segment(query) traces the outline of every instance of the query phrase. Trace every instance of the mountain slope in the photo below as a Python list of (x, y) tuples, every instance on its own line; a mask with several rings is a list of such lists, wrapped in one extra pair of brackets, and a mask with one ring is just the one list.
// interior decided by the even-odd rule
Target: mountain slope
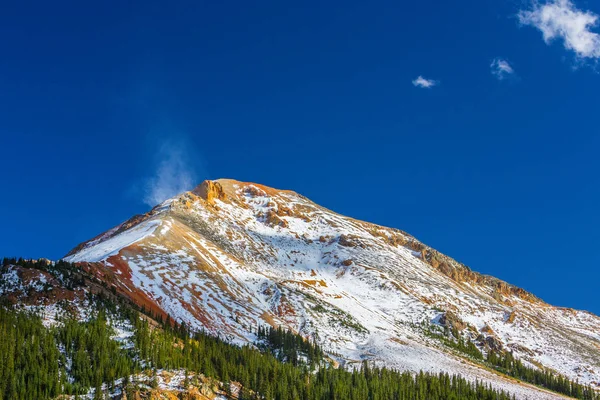
[(168, 200), (145, 215), (138, 216), (75, 248), (65, 257), (66, 261), (77, 262), (147, 309), (238, 343), (253, 342), (258, 324), (282, 325), (319, 341), (326, 350), (339, 355), (339, 363), (352, 364), (365, 359), (399, 369), (456, 372), (474, 378), (493, 380), (499, 386), (532, 398), (552, 397), (515, 384), (464, 360), (427, 333), (443, 325), (454, 329), (485, 352), (494, 349), (511, 350), (529, 365), (548, 368), (584, 383), (595, 384), (600, 381), (600, 318), (586, 312), (550, 306), (526, 291), (491, 277), (481, 275), (423, 244), (404, 232), (344, 217), (317, 205), (297, 193), (229, 180), (205, 181), (194, 190)]

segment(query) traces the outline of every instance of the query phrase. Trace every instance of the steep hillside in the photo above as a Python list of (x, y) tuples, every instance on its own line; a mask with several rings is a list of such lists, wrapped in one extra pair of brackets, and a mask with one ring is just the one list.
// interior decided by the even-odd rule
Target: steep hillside
[(439, 337), (450, 331), (474, 344), (485, 354), (491, 351), (511, 351), (529, 367), (549, 369), (587, 384), (597, 385), (600, 380), (600, 318), (586, 312), (551, 306), (523, 290), (491, 277), (481, 275), (423, 244), (405, 232), (344, 217), (317, 205), (299, 194), (231, 180), (205, 181), (195, 189), (166, 201), (145, 215), (140, 215), (77, 247), (65, 257), (66, 261), (75, 262), (147, 310), (240, 344), (255, 341), (256, 326), (263, 324), (287, 327), (302, 335), (315, 339), (342, 364), (351, 365), (365, 360), (403, 370), (450, 371), (469, 377), (494, 381), (497, 386), (533, 398), (550, 398), (554, 396), (514, 383), (467, 360)]
[[(366, 365), (352, 369), (335, 368), (334, 363), (317, 344), (283, 328), (259, 327), (256, 331), (257, 340), (249, 346), (236, 346), (202, 332), (192, 332), (184, 326), (154, 319), (147, 314), (141, 313), (124, 297), (120, 298), (73, 265), (65, 262), (52, 263), (29, 260), (2, 259), (0, 270), (0, 400), (42, 400), (57, 399), (120, 400), (133, 399), (212, 400), (216, 399), (257, 400), (266, 399), (289, 400), (318, 400), (341, 399), (350, 400), (383, 399), (412, 400), (416, 399), (439, 400), (459, 399), (472, 400), (513, 400), (512, 394), (491, 387), (487, 382), (473, 382), (457, 375), (401, 372)], [(567, 382), (571, 394), (584, 400), (600, 400), (590, 388)], [(84, 293), (83, 301), (70, 301), (59, 294), (73, 292)]]

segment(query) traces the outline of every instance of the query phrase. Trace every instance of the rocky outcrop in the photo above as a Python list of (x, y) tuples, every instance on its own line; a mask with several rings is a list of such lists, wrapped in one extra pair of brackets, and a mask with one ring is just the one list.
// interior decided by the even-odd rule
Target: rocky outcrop
[(222, 388), (224, 384), (201, 374), (196, 375), (192, 372), (185, 380), (173, 381), (173, 377), (177, 374), (182, 374), (182, 371), (168, 371), (164, 370), (153, 376), (144, 374), (133, 377), (136, 382), (130, 384), (126, 387), (120, 400), (213, 400), (218, 398), (223, 399), (230, 399)]
[(475, 341), (487, 351), (491, 350), (497, 352), (501, 352), (503, 349), (503, 345), (501, 341), (495, 336), (491, 335), (487, 335), (480, 334)]
[(451, 330), (463, 331), (467, 327), (466, 323), (461, 320), (457, 315), (450, 311), (446, 311), (440, 318), (439, 323)]
[(361, 240), (361, 238), (355, 235), (349, 234), (343, 234), (339, 236), (338, 241), (339, 245), (346, 247), (357, 247), (364, 248), (366, 247), (365, 243)]
[(411, 242), (410, 248), (421, 251), (423, 260), (442, 273), (457, 282), (465, 282), (482, 286), (486, 286), (490, 288), (495, 299), (498, 300), (501, 295), (508, 297), (514, 296), (533, 303), (543, 303), (540, 299), (525, 290), (509, 284), (499, 279), (472, 271), (468, 266), (464, 265), (445, 255), (420, 243)]
[(215, 199), (222, 200), (222, 201), (226, 200), (227, 196), (222, 186), (219, 182), (214, 181), (206, 180), (196, 187), (192, 192), (194, 194), (205, 200), (208, 204), (215, 205)]
[(496, 278), (478, 273), (473, 271), (467, 266), (439, 252), (420, 242), (415, 238), (407, 233), (400, 230), (394, 229), (391, 234), (387, 231), (377, 228), (375, 228), (370, 231), (372, 235), (381, 239), (386, 243), (393, 246), (402, 246), (421, 254), (420, 258), (437, 270), (457, 282), (465, 282), (490, 287), (493, 295), (496, 300), (501, 301), (501, 296), (515, 296), (531, 302), (542, 302), (537, 297), (525, 290), (509, 284)]
[(284, 227), (282, 228), (288, 227), (288, 222), (279, 217), (277, 213), (274, 210), (270, 209), (272, 210), (268, 210), (265, 216), (265, 223), (266, 223), (270, 226), (277, 226)]
[(134, 392), (128, 397), (125, 393), (121, 398), (121, 400), (127, 400), (131, 398), (133, 400), (213, 400), (218, 396), (213, 392), (208, 392), (208, 390), (200, 390), (196, 387), (191, 387), (185, 390), (178, 391), (162, 389), (140, 390)]

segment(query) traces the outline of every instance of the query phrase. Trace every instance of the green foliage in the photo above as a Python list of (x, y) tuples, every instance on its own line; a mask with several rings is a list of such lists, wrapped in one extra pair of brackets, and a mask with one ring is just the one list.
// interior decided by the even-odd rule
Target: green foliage
[(579, 399), (588, 400), (593, 400), (600, 399), (600, 396), (592, 388), (570, 380), (563, 376), (547, 370), (540, 370), (525, 366), (521, 361), (517, 359), (509, 352), (502, 354), (493, 351), (489, 351), (486, 361), (497, 370), (505, 374), (530, 383)]
[(62, 378), (59, 369), (60, 353), (53, 333), (44, 327), (39, 317), (30, 314), (13, 312), (0, 306), (0, 400), (34, 400), (54, 397), (61, 393)]
[(65, 320), (56, 330), (56, 337), (64, 349), (64, 355), (67, 359), (72, 360), (70, 367), (67, 371), (76, 383), (65, 385), (65, 392), (83, 394), (87, 392), (87, 388), (100, 386), (104, 382), (111, 382), (121, 377), (126, 376), (134, 372), (136, 364), (133, 360), (133, 353), (129, 354), (120, 348), (118, 343), (110, 338), (113, 332), (107, 322), (104, 312), (102, 310), (97, 317), (87, 322), (78, 322), (74, 320)]
[(277, 357), (279, 361), (289, 362), (296, 366), (304, 364), (313, 367), (318, 366), (324, 358), (324, 353), (317, 344), (281, 327), (276, 328), (270, 327), (267, 328), (260, 326), (257, 331), (258, 341), (257, 346), (262, 350), (270, 352)]
[(431, 337), (440, 340), (443, 344), (460, 352), (468, 356), (477, 361), (482, 361), (484, 358), (483, 354), (475, 344), (469, 340), (465, 339), (455, 330), (450, 331), (447, 327), (443, 333), (433, 331), (430, 329), (426, 330), (426, 334)]
[[(343, 368), (321, 367), (315, 373), (306, 365), (283, 362), (270, 351), (265, 353), (249, 346), (239, 347), (228, 344), (214, 337), (201, 333), (188, 337), (180, 335), (171, 329), (151, 329), (147, 321), (141, 319), (137, 321), (136, 344), (142, 357), (154, 368), (182, 368), (200, 373), (226, 383), (233, 381), (241, 383), (243, 387), (239, 399), (312, 400), (362, 400), (366, 399), (377, 400), (395, 399), (400, 400), (482, 399), (507, 400), (512, 399), (507, 393), (496, 390), (480, 382), (472, 383), (460, 377), (446, 374), (421, 374), (402, 373), (384, 368), (370, 368), (365, 362), (361, 369), (349, 371)], [(260, 330), (259, 337), (265, 338), (273, 347), (278, 349), (295, 347), (296, 354), (306, 352), (310, 344), (283, 330)], [(315, 345), (314, 353), (321, 353)]]
[[(1, 305), (0, 310), (0, 400), (29, 400), (50, 399), (62, 394), (85, 394), (90, 387), (100, 387), (103, 382), (110, 382), (139, 370), (139, 366), (133, 353), (121, 349), (118, 343), (110, 338), (113, 332), (106, 319), (105, 312), (101, 311), (87, 322), (81, 322), (71, 319), (62, 320), (56, 327), (48, 328), (44, 326), (40, 317), (34, 314), (15, 310), (8, 305)], [(110, 310), (112, 315), (121, 319), (138, 318), (138, 313), (128, 307), (114, 303), (102, 296), (95, 296), (90, 299), (92, 310)], [(67, 377), (73, 378), (72, 382)]]
[(320, 304), (318, 304), (313, 307), (312, 306), (312, 310), (319, 313), (323, 313), (327, 311), (327, 309), (323, 306)]
[[(187, 329), (165, 325), (162, 329), (150, 326), (146, 318), (141, 318), (134, 312), (127, 312), (135, 326), (135, 354), (121, 349), (110, 338), (111, 331), (103, 312), (85, 324), (67, 319), (59, 328), (45, 329), (39, 318), (33, 315), (0, 308), (0, 334), (9, 340), (0, 340), (0, 399), (23, 400), (52, 398), (62, 393), (81, 394), (90, 387), (100, 388), (102, 382), (110, 382), (118, 378), (141, 371), (141, 364), (134, 360), (143, 360), (146, 368), (184, 369), (201, 373), (226, 383), (233, 381), (240, 382), (243, 387), (239, 399), (310, 400), (346, 399), (350, 400), (419, 399), (469, 399), (510, 400), (509, 395), (480, 382), (470, 382), (461, 377), (446, 374), (402, 373), (384, 368), (371, 368), (365, 362), (360, 369), (349, 371), (342, 368), (320, 367), (314, 372), (307, 364), (300, 362), (300, 355), (312, 354), (306, 360), (317, 367), (324, 354), (317, 346), (283, 329), (259, 329), (258, 335), (270, 351), (265, 353), (249, 346), (239, 347), (225, 343), (219, 339), (202, 333), (189, 334)], [(523, 371), (515, 360), (490, 356), (488, 361), (504, 365), (507, 370)], [(595, 399), (589, 388), (579, 387), (570, 384), (570, 394), (583, 399)], [(65, 381), (68, 372), (76, 380), (74, 384)], [(65, 361), (68, 357), (72, 362), (67, 371)], [(580, 390), (583, 397), (577, 396)]]
[(3, 258), (0, 268), (0, 272), (12, 265), (17, 265), (26, 268), (36, 269), (50, 274), (56, 278), (64, 287), (70, 290), (84, 285), (84, 278), (87, 274), (73, 264), (60, 260), (53, 263), (43, 260), (28, 260), (21, 258)]
[(425, 332), (428, 336), (438, 339), (447, 346), (456, 350), (470, 357), (476, 361), (482, 362), (484, 361), (490, 366), (500, 372), (526, 382), (569, 396), (579, 399), (588, 400), (600, 400), (600, 395), (591, 388), (587, 386), (574, 382), (563, 376), (554, 373), (525, 366), (521, 361), (517, 359), (509, 352), (505, 352), (501, 354), (494, 351), (490, 351), (485, 359), (483, 355), (476, 345), (469, 340), (464, 339), (456, 329), (452, 330), (445, 328), (444, 333), (432, 330), (431, 326), (427, 326)]
[[(257, 328), (258, 346), (238, 347), (201, 332), (193, 332), (185, 325), (174, 324), (167, 318), (161, 327), (151, 326), (147, 318), (125, 303), (118, 303), (115, 296), (107, 294), (90, 296), (92, 310), (102, 310), (87, 322), (66, 319), (53, 328), (46, 328), (38, 316), (0, 305), (0, 400), (42, 400), (54, 398), (62, 394), (84, 394), (92, 387), (97, 388), (95, 398), (103, 398), (102, 383), (113, 383), (116, 379), (140, 372), (144, 368), (183, 369), (200, 373), (225, 383), (238, 382), (243, 386), (238, 399), (299, 400), (388, 400), (452, 400), (457, 399), (510, 400), (510, 396), (481, 382), (470, 382), (457, 375), (400, 372), (384, 368), (370, 368), (365, 361), (360, 369), (349, 370), (323, 365), (324, 354), (318, 345), (283, 329)], [(600, 400), (592, 389), (551, 373), (528, 368), (509, 354), (489, 353), (486, 362), (508, 375), (584, 400)], [(14, 264), (46, 271), (66, 285), (84, 285), (84, 279), (92, 279), (70, 264), (4, 259), (0, 270)], [(106, 315), (130, 321), (134, 328), (134, 349), (124, 350), (111, 337), (112, 331)], [(477, 360), (484, 358), (473, 343), (460, 339), (458, 333), (430, 333), (438, 336), (449, 346)], [(352, 327), (353, 320), (348, 316), (347, 320), (351, 327), (360, 331), (366, 329), (361, 326)], [(340, 311), (334, 316), (347, 316)]]
[(329, 324), (334, 327), (338, 325), (345, 328), (356, 331), (358, 333), (366, 334), (369, 333), (368, 329), (355, 320), (350, 314), (336, 307), (332, 306), (327, 310), (330, 315), (329, 320)]

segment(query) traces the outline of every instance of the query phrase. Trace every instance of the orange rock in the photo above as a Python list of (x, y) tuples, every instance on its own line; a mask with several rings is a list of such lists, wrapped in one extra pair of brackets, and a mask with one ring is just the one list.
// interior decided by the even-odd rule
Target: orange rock
[(274, 210), (269, 210), (265, 216), (267, 224), (271, 226), (280, 226), (285, 228), (288, 227), (288, 222), (280, 218)]
[(219, 182), (207, 180), (203, 182), (192, 191), (192, 193), (204, 199), (207, 203), (211, 204), (215, 204), (214, 200), (216, 199), (224, 201), (227, 197), (223, 188)]

